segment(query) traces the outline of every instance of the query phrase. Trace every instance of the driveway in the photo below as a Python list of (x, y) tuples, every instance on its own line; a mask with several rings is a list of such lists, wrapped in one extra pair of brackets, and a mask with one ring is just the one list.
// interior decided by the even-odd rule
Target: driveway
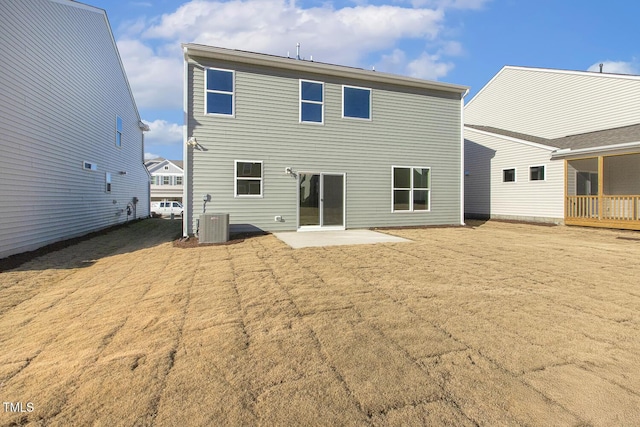
[(248, 238), (225, 245), (181, 248), (171, 242), (180, 232), (180, 222), (148, 219), (43, 256), (0, 275), (0, 425), (27, 423), (53, 425), (390, 425), (486, 425), (593, 426), (640, 425), (640, 233), (490, 222), (460, 228), (408, 229), (385, 232), (413, 242), (293, 249), (272, 235)]

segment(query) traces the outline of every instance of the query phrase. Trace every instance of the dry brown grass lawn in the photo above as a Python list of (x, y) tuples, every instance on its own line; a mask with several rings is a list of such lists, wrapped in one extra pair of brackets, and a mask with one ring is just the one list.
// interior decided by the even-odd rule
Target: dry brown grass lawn
[(386, 426), (431, 425), (586, 425), (603, 426), (640, 425), (640, 233), (499, 223), (474, 223), (474, 227), (388, 231), (414, 241), (409, 243), (291, 249), (271, 235), (250, 238), (236, 244), (181, 249), (170, 242), (179, 232), (179, 221), (147, 220), (35, 259), (0, 276), (0, 425), (263, 425), (363, 425)]

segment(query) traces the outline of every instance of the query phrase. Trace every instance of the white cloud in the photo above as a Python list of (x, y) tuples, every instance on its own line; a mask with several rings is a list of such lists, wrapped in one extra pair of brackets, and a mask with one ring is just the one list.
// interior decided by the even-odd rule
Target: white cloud
[(453, 63), (449, 62), (441, 62), (439, 55), (431, 55), (425, 52), (424, 51), (420, 57), (410, 62), (407, 66), (409, 76), (423, 79), (436, 80), (447, 75), (454, 67)]
[(307, 58), (311, 55), (318, 61), (358, 66), (359, 61), (371, 52), (392, 47), (398, 40), (406, 38), (423, 39), (434, 39), (441, 31), (444, 15), (441, 10), (425, 9), (413, 9), (386, 5), (376, 6), (372, 5), (348, 7), (337, 9), (329, 6), (304, 9), (280, 0), (235, 0), (228, 2), (190, 1), (171, 14), (165, 14), (158, 22), (143, 33), (143, 37), (150, 39), (179, 40), (279, 55), (285, 55), (287, 51), (294, 55), (296, 42), (301, 42), (303, 56)]
[(153, 153), (147, 152), (146, 153), (145, 151), (144, 156), (145, 161), (155, 159), (160, 157), (162, 156)]
[(439, 53), (431, 54), (424, 52), (417, 58), (413, 60), (409, 60), (405, 52), (399, 49), (394, 49), (392, 53), (388, 55), (383, 55), (381, 62), (377, 69), (383, 70), (397, 74), (407, 75), (411, 77), (433, 80), (446, 76), (454, 67), (453, 63), (449, 62), (443, 62)]
[(429, 7), (457, 9), (467, 9), (476, 10), (480, 9), (484, 7), (486, 3), (490, 2), (492, 0), (410, 0), (411, 4), (415, 7)]
[(151, 108), (180, 108), (182, 104), (183, 63), (179, 48), (173, 54), (159, 53), (155, 51), (150, 47), (137, 40), (125, 39), (117, 41), (119, 51), (138, 107), (142, 109)]
[(591, 71), (600, 72), (600, 64), (603, 64), (603, 72), (608, 73), (637, 75), (640, 74), (640, 65), (635, 62), (613, 61), (600, 61), (590, 66), (587, 71)]
[(152, 122), (145, 122), (151, 130), (145, 134), (145, 145), (152, 146), (160, 146), (181, 145), (183, 138), (183, 129), (182, 125), (168, 122), (164, 120), (155, 120)]

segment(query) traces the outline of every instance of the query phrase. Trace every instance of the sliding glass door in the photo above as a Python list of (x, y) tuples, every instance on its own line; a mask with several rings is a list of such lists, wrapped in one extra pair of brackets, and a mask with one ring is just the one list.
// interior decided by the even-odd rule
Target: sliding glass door
[(320, 173), (298, 173), (299, 191), (299, 228), (344, 228), (345, 210), (345, 174)]

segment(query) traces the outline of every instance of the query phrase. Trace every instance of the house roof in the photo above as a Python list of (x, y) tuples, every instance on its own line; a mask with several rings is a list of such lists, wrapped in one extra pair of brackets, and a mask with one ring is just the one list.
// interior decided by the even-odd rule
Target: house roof
[(182, 170), (184, 169), (182, 160), (170, 160), (159, 157), (145, 161), (145, 165), (150, 172), (154, 172), (159, 166), (165, 164), (165, 165), (170, 163)]
[(634, 125), (626, 126), (603, 130), (572, 135), (551, 139), (534, 136), (510, 131), (489, 126), (471, 125), (465, 125), (465, 127), (498, 135), (518, 139), (524, 141), (543, 145), (555, 150), (558, 155), (565, 155), (572, 154), (576, 152), (618, 150), (625, 147), (637, 146), (640, 147), (640, 123)]
[(568, 136), (552, 140), (552, 145), (562, 149), (578, 149), (599, 147), (625, 143), (640, 142), (640, 123), (634, 125), (621, 127), (573, 135)]
[(461, 85), (426, 80), (358, 68), (312, 61), (259, 53), (189, 43), (182, 45), (185, 57), (200, 57), (273, 67), (297, 71), (310, 72), (346, 78), (356, 78), (369, 81), (383, 83), (457, 93), (464, 96), (470, 87)]
[(507, 137), (519, 139), (525, 141), (546, 145), (550, 147), (554, 147), (550, 143), (551, 140), (544, 138), (526, 134), (510, 131), (489, 126), (473, 125), (465, 124), (465, 128), (466, 127)]

